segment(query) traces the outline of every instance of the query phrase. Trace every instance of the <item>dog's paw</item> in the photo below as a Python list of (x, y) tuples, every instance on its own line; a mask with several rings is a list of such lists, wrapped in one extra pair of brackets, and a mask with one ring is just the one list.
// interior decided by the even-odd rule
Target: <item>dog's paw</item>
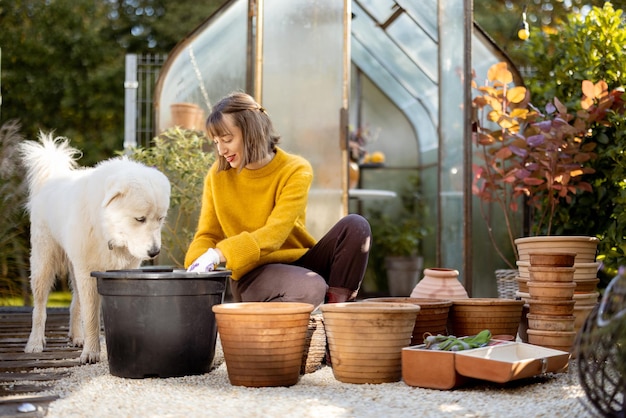
[(83, 350), (80, 357), (80, 363), (83, 364), (92, 364), (96, 363), (100, 360), (100, 356), (99, 352), (89, 351)]
[(38, 353), (42, 352), (45, 346), (45, 340), (41, 339), (36, 340), (32, 339), (31, 340), (30, 337), (24, 350), (25, 353)]
[(84, 345), (84, 338), (81, 336), (77, 336), (75, 337), (70, 334), (69, 337), (72, 342), (72, 345), (75, 347), (83, 347)]

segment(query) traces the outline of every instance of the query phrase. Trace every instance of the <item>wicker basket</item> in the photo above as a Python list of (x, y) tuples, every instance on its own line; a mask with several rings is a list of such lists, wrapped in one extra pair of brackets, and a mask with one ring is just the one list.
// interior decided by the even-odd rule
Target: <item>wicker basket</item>
[(516, 299), (516, 293), (518, 290), (518, 280), (517, 282), (518, 270), (516, 269), (500, 269), (495, 271), (497, 283), (497, 289), (499, 298), (506, 299)]
[(300, 373), (302, 374), (314, 372), (322, 367), (322, 363), (326, 354), (326, 337), (322, 314), (318, 312), (311, 313), (311, 316), (309, 322), (305, 344), (301, 369)]

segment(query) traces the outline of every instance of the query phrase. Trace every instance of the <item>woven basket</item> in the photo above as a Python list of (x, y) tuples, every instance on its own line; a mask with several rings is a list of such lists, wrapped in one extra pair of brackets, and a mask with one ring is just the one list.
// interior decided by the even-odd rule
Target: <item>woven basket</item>
[(517, 282), (518, 270), (516, 269), (499, 269), (495, 271), (497, 283), (497, 289), (499, 298), (506, 299), (516, 299), (516, 293), (518, 290), (518, 280)]
[(305, 344), (303, 354), (302, 364), (300, 374), (312, 373), (321, 368), (326, 354), (326, 337), (322, 313), (312, 313), (309, 322)]

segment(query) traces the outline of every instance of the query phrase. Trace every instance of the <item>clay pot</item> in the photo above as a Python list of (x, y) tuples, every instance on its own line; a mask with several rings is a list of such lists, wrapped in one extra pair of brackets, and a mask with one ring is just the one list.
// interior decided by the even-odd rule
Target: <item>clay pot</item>
[(574, 324), (574, 330), (579, 331), (582, 327), (588, 317), (595, 307), (595, 305), (582, 305), (580, 306), (574, 306), (574, 315), (575, 319)]
[(573, 314), (575, 301), (573, 300), (545, 300), (532, 298), (527, 301), (529, 305), (529, 314), (563, 316), (568, 316)]
[(596, 251), (599, 239), (595, 237), (585, 236), (535, 236), (531, 237), (519, 238), (515, 240), (520, 261), (530, 261), (530, 253), (553, 252), (557, 249), (563, 252), (576, 253), (575, 263), (582, 263), (595, 262)]
[(600, 280), (597, 278), (593, 279), (583, 279), (575, 280), (576, 285), (575, 293), (585, 294), (589, 293), (593, 293), (598, 290), (597, 286)]
[(224, 304), (213, 307), (223, 350), (229, 379), (232, 385), (254, 387), (279, 386), (290, 386), (296, 384), (299, 380), (304, 348), (310, 317), (314, 307), (310, 304), (290, 302), (246, 302)]
[(600, 263), (598, 262), (593, 262), (591, 263), (575, 263), (576, 270), (574, 274), (574, 280), (585, 279), (593, 279), (597, 278), (597, 275)]
[(332, 363), (333, 376), (340, 382), (358, 384), (396, 382), (400, 380), (402, 372), (401, 363), (402, 348), (410, 344), (413, 330), (420, 307), (414, 304), (395, 303), (349, 302), (347, 303), (325, 304), (321, 306)]
[(424, 337), (424, 333), (428, 332), (433, 335), (447, 335), (447, 324), (450, 308), (453, 302), (449, 300), (418, 298), (396, 298), (390, 297), (388, 298), (375, 298), (365, 299), (364, 302), (410, 303), (418, 305), (421, 308), (417, 315), (414, 328), (412, 334), (411, 345), (418, 345), (423, 343)]
[(536, 267), (532, 265), (528, 267), (530, 281), (541, 282), (574, 282), (574, 277), (575, 267), (546, 267), (542, 266)]
[(565, 316), (527, 314), (528, 324), (528, 328), (535, 330), (556, 331), (574, 331), (574, 324), (575, 318), (573, 315)]
[(568, 352), (572, 351), (576, 335), (576, 331), (549, 331), (528, 329), (528, 339), (530, 344), (536, 345)]
[(459, 273), (457, 270), (446, 268), (428, 268), (424, 270), (424, 276), (412, 291), (410, 297), (415, 298), (431, 298), (448, 300), (465, 299), (469, 298), (467, 292), (458, 279)]
[(528, 293), (528, 285), (529, 279), (527, 278), (518, 277), (518, 289), (519, 289), (515, 296), (517, 296), (519, 292), (526, 293)]
[(449, 332), (457, 337), (475, 335), (485, 329), (489, 329), (493, 335), (501, 334), (512, 335), (516, 335), (520, 324), (524, 302), (521, 300), (490, 298), (467, 298), (469, 299), (454, 300), (450, 311), (449, 322)]
[(560, 267), (573, 267), (575, 261), (576, 253), (560, 252), (542, 252), (538, 253), (529, 253), (530, 266)]
[(198, 130), (202, 131), (205, 129), (204, 110), (199, 106), (193, 103), (175, 103), (170, 105), (170, 108), (173, 126), (178, 126), (185, 129)]
[(529, 294), (532, 299), (553, 300), (572, 300), (576, 286), (576, 283), (572, 281), (568, 282), (537, 282), (532, 280), (528, 282)]

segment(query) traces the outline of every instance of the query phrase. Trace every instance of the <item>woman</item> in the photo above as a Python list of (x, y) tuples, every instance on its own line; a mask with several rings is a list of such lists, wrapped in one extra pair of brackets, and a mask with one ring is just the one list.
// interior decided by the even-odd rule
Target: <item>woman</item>
[(311, 165), (302, 157), (288, 153), (277, 146), (279, 138), (266, 111), (250, 96), (244, 93), (233, 93), (216, 104), (207, 120), (207, 130), (217, 149), (218, 159), (210, 169), (205, 181), (201, 211), (197, 231), (185, 257), (185, 265), (189, 271), (210, 271), (223, 262), (227, 270), (232, 270), (231, 287), (236, 302), (265, 301), (286, 301), (311, 303), (316, 307), (325, 302), (341, 302), (354, 300), (359, 289), (366, 269), (372, 233), (368, 221), (356, 213), (344, 217), (317, 243), (305, 226), (306, 207), (313, 174)]

